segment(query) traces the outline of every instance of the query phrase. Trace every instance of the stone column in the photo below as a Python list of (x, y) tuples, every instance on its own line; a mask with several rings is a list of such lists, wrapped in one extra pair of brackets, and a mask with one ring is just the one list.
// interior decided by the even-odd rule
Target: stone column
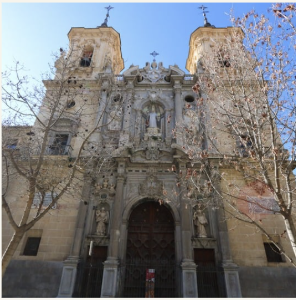
[[(176, 80), (174, 85), (175, 99), (175, 126), (177, 126), (182, 123), (182, 113), (183, 103), (181, 97), (181, 89), (182, 87), (179, 81)], [(177, 144), (182, 145), (184, 144), (180, 135), (177, 135), (177, 139), (176, 140)]]
[[(83, 237), (84, 229), (84, 225), (86, 214), (89, 207), (83, 203), (85, 202), (80, 202), (77, 218), (76, 225), (73, 242), (70, 252), (69, 256), (67, 258), (64, 262), (61, 281), (59, 289), (58, 296), (56, 297), (72, 297), (73, 292), (75, 283), (77, 270), (77, 266), (79, 261), (79, 255)], [(82, 194), (82, 199), (86, 200), (90, 199), (89, 198), (91, 183), (91, 179), (87, 178), (85, 181)]]
[(102, 298), (115, 297), (117, 296), (119, 285), (119, 247), (121, 235), (120, 234), (121, 221), (122, 211), (122, 204), (124, 183), (125, 179), (124, 175), (125, 163), (119, 160), (118, 174), (116, 186), (116, 191), (115, 200), (112, 208), (112, 212), (110, 228), (110, 241), (108, 249), (108, 255), (107, 259), (104, 264), (103, 280), (102, 284), (101, 295)]
[(135, 141), (136, 145), (139, 145), (140, 144), (141, 130), (141, 120), (142, 112), (139, 108), (137, 111), (136, 109), (136, 122), (135, 126), (136, 124), (135, 133)]
[(93, 134), (90, 138), (90, 142), (94, 142), (94, 144), (102, 145), (102, 140), (101, 129), (103, 122), (104, 112), (106, 111), (107, 105), (107, 95), (109, 86), (109, 82), (110, 81), (107, 80), (103, 81), (101, 89), (101, 94), (98, 111), (97, 114), (94, 126), (97, 126), (98, 128)]
[[(170, 145), (172, 140), (172, 110), (170, 109), (166, 109), (165, 112), (164, 124), (165, 128), (165, 141), (167, 145)], [(169, 124), (168, 121), (169, 116), (171, 116), (170, 120), (171, 120)]]
[[(188, 201), (183, 199), (181, 192), (180, 199), (181, 220), (182, 248), (182, 261), (181, 265), (182, 273), (182, 297), (186, 298), (189, 297), (198, 297), (197, 287), (196, 266), (193, 259), (192, 242), (191, 240), (192, 236), (191, 218), (192, 220), (190, 205)], [(179, 163), (179, 169), (184, 175), (186, 172), (186, 165), (183, 163)]]

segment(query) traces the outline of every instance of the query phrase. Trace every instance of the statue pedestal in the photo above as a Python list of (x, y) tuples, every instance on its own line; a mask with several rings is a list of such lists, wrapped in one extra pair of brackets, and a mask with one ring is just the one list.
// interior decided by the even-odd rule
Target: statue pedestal
[(109, 257), (104, 263), (103, 279), (101, 293), (101, 298), (113, 298), (117, 296), (118, 285), (119, 281), (118, 275), (119, 263), (118, 259)]
[(196, 264), (191, 260), (188, 259), (183, 261), (181, 265), (182, 273), (182, 294), (183, 298), (197, 298), (198, 296), (197, 285), (196, 268)]
[(67, 298), (71, 298), (74, 290), (74, 288), (76, 277), (78, 261), (78, 257), (73, 257), (69, 256), (64, 262), (63, 270), (62, 275), (59, 291), (57, 298), (58, 297)]
[(155, 128), (157, 127), (153, 128), (147, 128), (147, 133), (145, 133), (144, 138), (145, 142), (146, 141), (151, 137), (153, 137), (153, 139), (156, 139), (161, 140), (162, 138), (161, 132), (160, 134), (159, 132), (159, 128)]
[(223, 262), (222, 266), (224, 270), (225, 280), (227, 295), (228, 298), (240, 298), (242, 297), (240, 284), (238, 272), (238, 266), (234, 263), (230, 261), (228, 262)]

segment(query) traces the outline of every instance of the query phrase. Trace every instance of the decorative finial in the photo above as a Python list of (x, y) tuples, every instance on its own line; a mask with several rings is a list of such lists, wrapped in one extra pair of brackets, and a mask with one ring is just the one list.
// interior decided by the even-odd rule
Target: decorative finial
[(104, 8), (108, 10), (107, 11), (106, 17), (104, 21), (101, 25), (103, 27), (107, 27), (108, 18), (111, 17), (109, 15), (109, 11), (115, 7), (111, 7), (110, 5), (107, 7)]
[(206, 7), (202, 5), (202, 6), (199, 7), (199, 10), (200, 8), (203, 12), (204, 20), (204, 27), (215, 27), (211, 25), (208, 21), (206, 15), (206, 13), (209, 13), (209, 11), (206, 11), (204, 10), (208, 8)]
[(153, 52), (149, 54), (152, 55), (154, 57), (153, 61), (155, 62), (155, 57), (160, 54), (156, 53), (158, 52), (153, 51)]

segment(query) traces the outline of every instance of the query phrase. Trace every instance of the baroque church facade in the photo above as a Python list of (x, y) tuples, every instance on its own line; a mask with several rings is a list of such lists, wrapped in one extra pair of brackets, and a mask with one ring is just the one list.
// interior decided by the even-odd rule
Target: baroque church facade
[[(92, 115), (86, 122), (98, 122), (101, 126), (90, 139), (103, 145), (107, 144), (117, 150), (112, 153), (112, 167), (107, 171), (97, 172), (97, 177), (89, 176), (85, 171), (81, 188), (82, 199), (61, 199), (53, 211), (27, 232), (12, 261), (3, 280), (3, 296), (52, 297), (161, 297), (233, 297), (272, 296), (266, 286), (260, 287), (259, 282), (268, 282), (278, 294), (284, 294), (277, 280), (282, 277), (289, 286), (296, 275), (286, 262), (274, 263), (267, 261), (261, 233), (254, 234), (239, 226), (230, 232), (231, 223), (227, 222), (224, 211), (210, 206), (205, 207), (195, 194), (187, 196), (177, 183), (179, 174), (184, 173), (192, 163), (184, 150), (184, 145), (189, 142), (186, 132), (190, 131), (192, 139), (197, 138), (197, 147), (204, 148), (208, 144), (202, 139), (201, 118), (192, 87), (196, 83), (197, 61), (208, 48), (210, 37), (230, 35), (235, 28), (216, 28), (212, 26), (199, 27), (191, 34), (186, 68), (191, 74), (186, 74), (177, 66), (165, 66), (156, 59), (142, 67), (132, 65), (121, 74), (124, 67), (121, 51), (120, 34), (106, 23), (96, 28), (71, 28), (68, 35), (70, 44), (79, 45), (84, 52), (78, 66), (72, 72), (77, 80), (83, 80), (88, 89), (81, 99), (82, 103), (90, 94), (99, 99), (93, 106)], [(68, 130), (66, 117), (56, 130), (63, 141), (63, 152), (50, 153), (57, 158), (66, 154), (65, 147), (71, 144), (72, 154), (75, 158), (80, 141)], [(38, 243), (36, 254), (26, 256), (26, 246), (30, 239)], [(4, 215), (3, 220), (3, 247), (7, 246), (10, 232)], [(186, 129), (183, 134), (174, 134), (177, 125)], [(48, 90), (54, 88), (52, 82), (43, 82)], [(68, 110), (74, 110), (81, 104), (77, 101)], [(18, 198), (19, 194), (12, 190), (11, 198)], [(277, 220), (277, 228), (282, 228), (281, 220)], [(58, 75), (61, 62), (56, 61)], [(75, 130), (79, 131), (79, 122), (75, 125)], [(295, 287), (290, 289), (291, 295), (295, 292)]]

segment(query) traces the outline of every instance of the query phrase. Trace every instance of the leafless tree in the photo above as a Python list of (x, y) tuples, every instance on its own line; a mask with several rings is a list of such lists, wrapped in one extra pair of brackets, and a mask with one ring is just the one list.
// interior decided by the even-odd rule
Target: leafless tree
[[(2, 93), (4, 116), (2, 127), (3, 134), (2, 147), (2, 178), (3, 182), (2, 201), (2, 206), (7, 215), (14, 232), (9, 244), (4, 253), (2, 260), (2, 277), (5, 271), (25, 233), (54, 208), (62, 197), (68, 194), (75, 194), (75, 198), (83, 201), (81, 193), (85, 174), (95, 178), (104, 167), (104, 173), (112, 164), (112, 153), (115, 149), (115, 144), (110, 138), (108, 143), (104, 142), (102, 136), (103, 125), (107, 127), (117, 118), (116, 113), (102, 123), (109, 111), (108, 105), (112, 98), (116, 97), (117, 112), (121, 112), (123, 101), (112, 74), (96, 78), (96, 84), (104, 90), (103, 95), (99, 89), (92, 89), (90, 86), (94, 80), (82, 80), (77, 78), (77, 67), (80, 59), (76, 48), (72, 46), (67, 53), (60, 48), (60, 55), (55, 56), (55, 63), (50, 72), (43, 81), (43, 86), (31, 86), (32, 82), (27, 76), (23, 76), (23, 67), (17, 61), (14, 68), (2, 73), (3, 82)], [(26, 192), (21, 199), (13, 200), (11, 194), (19, 185), (26, 186)]]
[[(265, 15), (260, 16), (254, 11), (249, 12), (242, 18), (236, 19), (231, 16), (233, 24), (239, 30), (233, 30), (231, 35), (219, 40), (212, 38), (210, 42), (211, 50), (199, 59), (197, 70), (198, 80), (193, 89), (197, 95), (196, 99), (200, 115), (203, 124), (198, 134), (189, 129), (181, 126), (174, 134), (188, 135), (184, 148), (192, 162), (192, 168), (188, 168), (187, 174), (183, 174), (182, 179), (190, 183), (185, 185), (190, 195), (210, 193), (211, 197), (217, 206), (223, 205), (228, 217), (232, 217), (252, 225), (267, 237), (295, 267), (296, 245), (295, 213), (296, 191), (295, 176), (293, 172), (296, 166), (296, 100), (295, 96), (296, 78), (295, 8), (294, 4), (277, 4), (269, 12), (270, 19)], [(288, 238), (295, 256), (289, 256), (283, 247), (275, 241), (270, 233), (264, 227), (264, 216), (281, 216), (286, 227), (280, 236)], [(257, 197), (249, 196), (250, 188), (256, 191)]]

